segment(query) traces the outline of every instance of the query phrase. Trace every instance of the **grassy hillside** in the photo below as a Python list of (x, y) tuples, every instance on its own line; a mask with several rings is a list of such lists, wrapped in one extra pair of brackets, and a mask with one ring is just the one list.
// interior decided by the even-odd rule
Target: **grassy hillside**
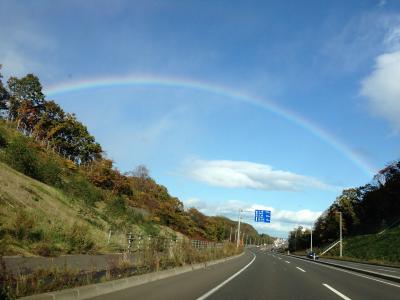
[[(13, 122), (0, 120), (0, 237), (1, 241), (0, 254), (16, 254), (55, 255), (63, 253), (76, 253), (120, 251), (126, 247), (126, 234), (130, 232), (137, 235), (170, 236), (174, 238), (178, 235), (184, 235), (192, 238), (215, 241), (221, 241), (229, 238), (231, 228), (235, 229), (236, 222), (223, 217), (209, 217), (194, 209), (185, 210), (179, 199), (171, 196), (165, 187), (158, 184), (146, 173), (142, 174), (124, 175), (114, 168), (111, 161), (103, 158), (79, 165), (61, 156), (55, 151), (38, 142), (34, 138), (21, 133)], [(244, 224), (241, 231), (254, 238), (258, 237), (256, 230), (248, 224)], [(108, 244), (108, 232), (112, 231), (111, 243)]]
[[(374, 234), (355, 236), (344, 239), (343, 244), (343, 253), (345, 258), (356, 260), (373, 262), (382, 264), (399, 265), (400, 267), (400, 226), (389, 230), (388, 230), (381, 234)], [(339, 256), (339, 249), (336, 248), (329, 252), (330, 256)]]
[(175, 232), (164, 226), (156, 226), (143, 220), (143, 224), (121, 224), (119, 230), (113, 229), (112, 243), (107, 244), (108, 232), (115, 225), (110, 220), (110, 212), (104, 203), (97, 203), (94, 207), (88, 208), (85, 202), (68, 196), (64, 193), (43, 183), (25, 176), (0, 162), (0, 250), (1, 254), (50, 255), (65, 253), (107, 252), (121, 250), (126, 246), (125, 233), (130, 232), (137, 234), (148, 234), (149, 226), (151, 231), (157, 230), (158, 234), (176, 236)]

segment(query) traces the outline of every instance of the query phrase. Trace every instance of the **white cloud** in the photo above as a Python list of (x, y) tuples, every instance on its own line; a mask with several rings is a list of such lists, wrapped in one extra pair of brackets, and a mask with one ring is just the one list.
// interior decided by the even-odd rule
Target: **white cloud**
[(368, 106), (372, 113), (389, 121), (396, 132), (400, 131), (400, 80), (400, 26), (393, 26), (388, 32), (384, 40), (384, 44), (389, 52), (379, 55), (376, 59), (374, 70), (361, 82), (361, 95), (365, 96), (368, 100)]
[(196, 160), (189, 161), (186, 168), (186, 174), (193, 179), (210, 184), (210, 185), (228, 188), (246, 188), (266, 190), (274, 190), (297, 191), (307, 187), (322, 189), (327, 189), (329, 186), (315, 178), (297, 174), (287, 171), (277, 170), (268, 165), (244, 161), (216, 160)]
[[(303, 209), (296, 211), (275, 209), (274, 207), (267, 206), (259, 204), (254, 204), (250, 205), (244, 201), (236, 200), (232, 200), (215, 203), (210, 203), (197, 198), (190, 198), (183, 201), (186, 208), (194, 207), (206, 215), (222, 215), (237, 221), (239, 209), (243, 209), (242, 218), (243, 216), (243, 221), (252, 225), (260, 232), (265, 232), (272, 235), (276, 235), (280, 237), (286, 237), (289, 231), (293, 230), (293, 228), (300, 225), (306, 228), (310, 228), (312, 225), (322, 213), (322, 211), (312, 211), (308, 209)], [(254, 212), (255, 209), (270, 210), (271, 212), (271, 223), (257, 223), (253, 222)]]

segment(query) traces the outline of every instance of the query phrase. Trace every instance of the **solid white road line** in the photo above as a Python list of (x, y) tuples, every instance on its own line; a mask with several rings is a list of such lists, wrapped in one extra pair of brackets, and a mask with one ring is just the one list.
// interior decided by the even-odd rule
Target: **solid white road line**
[(289, 264), (291, 263), (288, 261), (284, 261)]
[(295, 267), (298, 269), (303, 272), (307, 272), (305, 270), (299, 267)]
[(377, 269), (377, 270), (389, 272), (397, 273), (398, 271), (389, 270), (385, 269)]
[(245, 270), (253, 263), (256, 258), (256, 254), (252, 253), (254, 257), (253, 257), (252, 261), (240, 270), (227, 279), (217, 286), (212, 289), (208, 292), (196, 299), (197, 300), (203, 300), (205, 299), (214, 293), (226, 284), (232, 280), (241, 273)]
[[(375, 281), (381, 283), (399, 288), (400, 288), (400, 285), (386, 281), (371, 277), (372, 276), (362, 275), (364, 274), (355, 273), (354, 271), (350, 271), (327, 265), (322, 264), (318, 264), (318, 265), (323, 267), (328, 268), (342, 272), (343, 272), (356, 276), (364, 278)], [(291, 258), (293, 258), (308, 263), (312, 263), (316, 264), (315, 262), (311, 261), (309, 261), (294, 257)]]
[(327, 284), (323, 283), (324, 286), (339, 296), (343, 299), (347, 300), (351, 300), (352, 299), (348, 297), (338, 291)]

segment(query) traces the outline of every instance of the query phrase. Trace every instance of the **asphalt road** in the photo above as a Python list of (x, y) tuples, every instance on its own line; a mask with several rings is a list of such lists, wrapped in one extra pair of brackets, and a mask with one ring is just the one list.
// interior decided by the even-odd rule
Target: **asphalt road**
[(164, 279), (92, 299), (196, 299), (200, 300), (209, 299), (326, 299), (400, 299), (400, 284), (395, 283), (339, 269), (292, 257), (278, 255), (255, 248), (250, 250), (242, 257), (216, 265), (210, 267), (204, 270), (199, 270)]

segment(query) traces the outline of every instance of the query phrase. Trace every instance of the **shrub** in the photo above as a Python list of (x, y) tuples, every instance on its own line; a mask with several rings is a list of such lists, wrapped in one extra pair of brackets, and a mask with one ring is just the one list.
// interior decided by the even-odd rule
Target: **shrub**
[(7, 142), (6, 135), (3, 129), (1, 127), (0, 129), (0, 148), (5, 148), (7, 146)]
[(39, 172), (41, 180), (45, 183), (54, 186), (59, 186), (61, 182), (61, 178), (62, 170), (60, 166), (57, 161), (51, 158), (47, 158), (49, 159), (42, 159), (39, 169)]
[(89, 232), (88, 227), (79, 223), (75, 222), (68, 233), (67, 240), (69, 244), (69, 252), (72, 253), (85, 253), (89, 252), (94, 249), (95, 244), (94, 243), (91, 238), (92, 237), (88, 234)]
[(125, 214), (126, 210), (127, 210), (124, 199), (121, 197), (116, 197), (107, 203), (107, 211), (113, 214), (114, 215), (120, 216)]
[(146, 222), (143, 224), (143, 228), (147, 235), (153, 236), (158, 236), (160, 229), (151, 222)]
[(5, 149), (5, 161), (12, 167), (28, 176), (36, 179), (41, 180), (40, 172), (39, 167), (38, 155), (36, 151), (28, 146), (25, 138), (18, 137), (13, 139), (7, 146)]
[(27, 239), (32, 231), (35, 225), (35, 221), (33, 217), (24, 211), (18, 211), (14, 221), (13, 224), (13, 234), (16, 238), (20, 240)]
[(34, 249), (33, 249), (35, 254), (42, 256), (48, 257), (50, 256), (54, 256), (58, 255), (61, 251), (62, 250), (58, 247), (52, 242), (45, 242), (43, 241), (35, 245)]
[(70, 195), (83, 200), (87, 205), (92, 206), (98, 201), (103, 200), (103, 195), (100, 189), (96, 187), (80, 174), (72, 174), (67, 178), (69, 179), (64, 181), (60, 184), (60, 188), (65, 192)]

